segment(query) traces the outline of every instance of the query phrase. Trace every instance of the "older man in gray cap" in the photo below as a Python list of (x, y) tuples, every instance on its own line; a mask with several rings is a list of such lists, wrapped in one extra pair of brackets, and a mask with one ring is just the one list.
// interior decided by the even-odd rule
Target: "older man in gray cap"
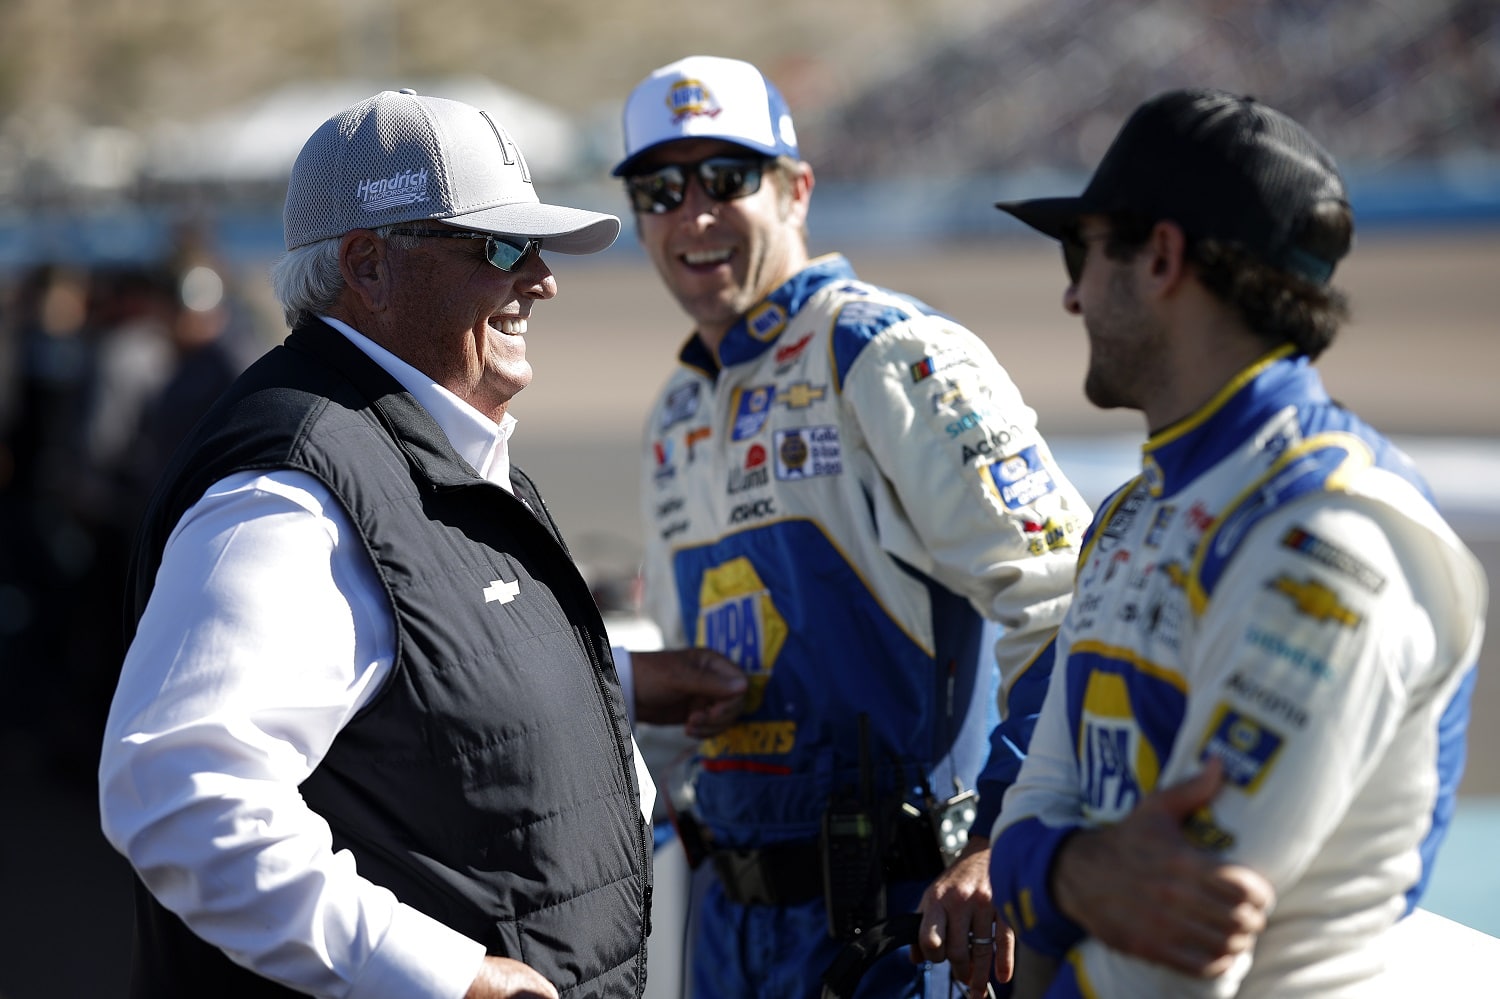
[(231, 388), (173, 459), (144, 521), (133, 571), (133, 635), (108, 724), (100, 770), (103, 829), (140, 875), (134, 996), (471, 996), (639, 995), (643, 987), (651, 856), (651, 784), (639, 762), (624, 707), (633, 700), (645, 720), (686, 721), (691, 733), (710, 734), (732, 717), (746, 683), (726, 660), (704, 650), (638, 655), (634, 697), (623, 696), (600, 615), (533, 483), (510, 462), (511, 400), (531, 379), (524, 338), (533, 307), (558, 292), (541, 252), (592, 253), (610, 246), (620, 226), (613, 216), (540, 203), (516, 142), (482, 109), (407, 92), (383, 92), (331, 118), (308, 140), (293, 169), (284, 218), (287, 252), (272, 280), (293, 332)]

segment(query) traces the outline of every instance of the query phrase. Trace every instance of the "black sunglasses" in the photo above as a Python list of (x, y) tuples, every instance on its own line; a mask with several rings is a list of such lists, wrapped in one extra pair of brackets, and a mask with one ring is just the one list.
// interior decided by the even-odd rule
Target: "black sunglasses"
[(1070, 228), (1060, 235), (1061, 250), (1066, 271), (1071, 284), (1075, 285), (1080, 281), (1088, 253), (1088, 245), (1082, 239), (1076, 231)]
[(441, 238), (486, 239), (485, 258), (489, 263), (504, 272), (514, 272), (532, 255), (541, 252), (541, 240), (528, 238), (518, 243), (511, 238), (485, 233), (461, 230), (411, 228), (397, 228), (389, 231), (394, 235)]
[(716, 201), (728, 201), (752, 195), (759, 190), (768, 159), (764, 157), (714, 156), (689, 164), (669, 164), (652, 171), (626, 176), (625, 182), (634, 210), (639, 213), (662, 214), (672, 211), (683, 203), (690, 175), (696, 175), (708, 196)]

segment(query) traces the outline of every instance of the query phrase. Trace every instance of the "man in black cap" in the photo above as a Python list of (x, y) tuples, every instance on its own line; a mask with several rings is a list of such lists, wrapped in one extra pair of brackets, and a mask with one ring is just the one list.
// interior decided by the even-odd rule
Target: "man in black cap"
[(1297, 123), (1252, 99), (1204, 89), (1154, 97), (1129, 118), (1081, 197), (1004, 203), (997, 206), (1062, 243), (1069, 279), (1063, 306), (1083, 318), (1091, 349), (1085, 392), (1097, 406), (1140, 409), (1148, 426), (1141, 473), (1106, 499), (1085, 539), (1072, 606), (1059, 635), (1057, 664), (1026, 761), (997, 821), (991, 865), (994, 894), (1025, 948), (1060, 962), (1051, 983), (1028, 978), (1024, 951), (1018, 963), (1017, 988), (1053, 996), (1321, 996), (1361, 993), (1381, 971), (1386, 933), (1418, 904), (1462, 772), (1466, 723), (1487, 598), (1483, 570), (1441, 518), (1411, 461), (1377, 432), (1329, 399), (1312, 365), (1346, 315), (1345, 299), (1327, 283), (1351, 242), (1353, 223), (1343, 184), (1330, 155)]

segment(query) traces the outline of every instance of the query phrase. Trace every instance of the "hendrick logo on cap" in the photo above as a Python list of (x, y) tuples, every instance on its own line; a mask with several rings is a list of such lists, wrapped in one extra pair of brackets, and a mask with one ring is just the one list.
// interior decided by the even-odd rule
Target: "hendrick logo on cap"
[(706, 86), (698, 79), (684, 79), (673, 84), (666, 96), (666, 105), (672, 113), (672, 125), (678, 125), (687, 118), (697, 116), (716, 117), (722, 112), (722, 107)]
[(408, 170), (385, 178), (365, 179), (358, 182), (356, 190), (356, 199), (362, 210), (371, 213), (382, 212), (398, 206), (407, 205), (426, 200), (429, 176), (427, 169), (423, 167), (416, 170)]

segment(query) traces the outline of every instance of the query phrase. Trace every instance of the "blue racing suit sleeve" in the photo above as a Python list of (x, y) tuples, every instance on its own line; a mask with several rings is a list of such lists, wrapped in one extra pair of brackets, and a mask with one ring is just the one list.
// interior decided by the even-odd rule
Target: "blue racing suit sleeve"
[(995, 903), (1021, 941), (1041, 954), (1060, 959), (1088, 934), (1056, 908), (1050, 892), (1050, 873), (1057, 850), (1077, 830), (1076, 826), (1049, 827), (1037, 817), (1028, 817), (1008, 826), (992, 845), (990, 856), (990, 876)]
[(991, 731), (989, 755), (976, 780), (979, 799), (973, 830), (987, 836), (998, 818), (1005, 792), (1016, 779), (1040, 711), (1049, 681), (1055, 656), (1055, 634), (1037, 653), (1005, 695), (1006, 707), (1002, 721)]

